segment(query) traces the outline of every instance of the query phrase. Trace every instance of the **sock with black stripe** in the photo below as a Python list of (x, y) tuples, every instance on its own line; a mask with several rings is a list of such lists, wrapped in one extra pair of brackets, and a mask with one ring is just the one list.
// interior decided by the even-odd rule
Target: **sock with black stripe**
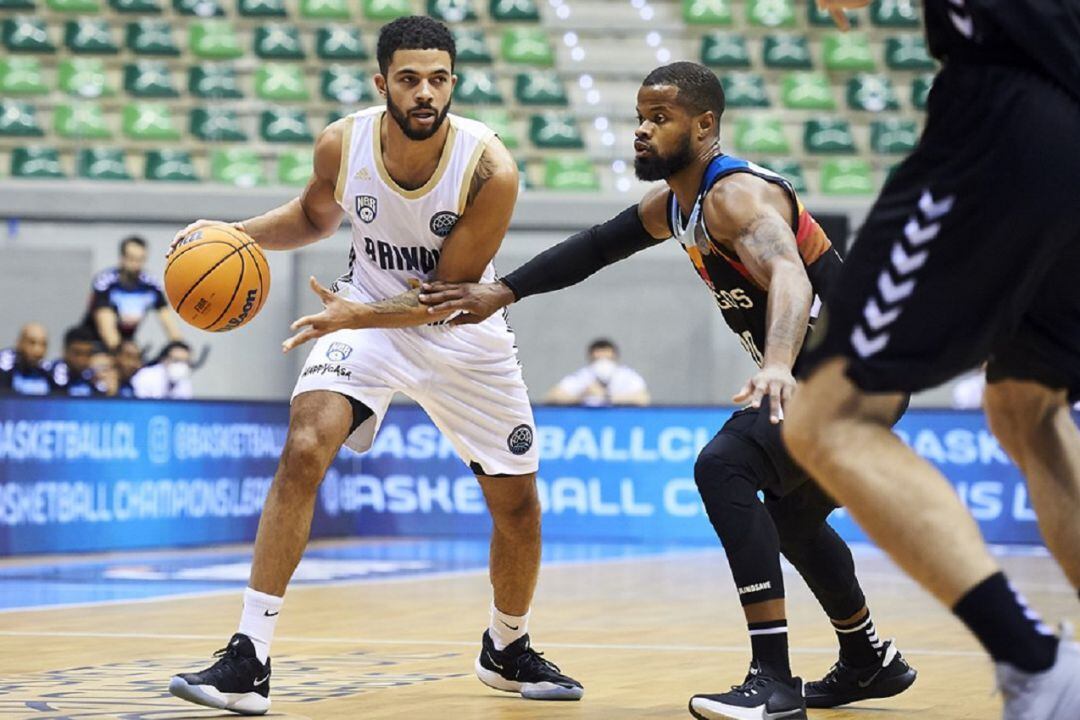
[(771, 676), (781, 679), (791, 679), (787, 625), (786, 619), (748, 624), (754, 662)]
[(1058, 639), (1007, 580), (1002, 572), (997, 572), (978, 584), (959, 600), (952, 610), (977, 638), (995, 661), (1008, 663), (1020, 670), (1031, 673), (1043, 672), (1053, 666), (1057, 652)]
[(840, 659), (847, 665), (861, 668), (876, 664), (879, 660), (883, 644), (878, 637), (869, 610), (855, 620), (847, 623), (831, 620), (838, 639), (840, 650)]

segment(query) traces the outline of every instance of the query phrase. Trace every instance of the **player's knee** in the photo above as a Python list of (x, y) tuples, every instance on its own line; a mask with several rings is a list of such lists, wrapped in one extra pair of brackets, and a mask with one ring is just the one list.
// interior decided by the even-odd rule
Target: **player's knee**
[(333, 454), (320, 439), (317, 429), (312, 427), (296, 428), (291, 428), (282, 453), (280, 478), (286, 482), (317, 486), (325, 473), (327, 466)]
[(509, 502), (501, 502), (496, 506), (490, 507), (493, 523), (501, 534), (516, 537), (525, 537), (535, 535), (539, 533), (541, 522), (541, 508), (538, 496), (535, 492), (527, 492)]
[(1032, 381), (1022, 380), (1002, 380), (987, 384), (984, 396), (984, 405), (992, 432), (1010, 452), (1020, 451), (1043, 438), (1048, 438), (1059, 413), (1068, 412), (1068, 405), (1064, 390), (1055, 390)]

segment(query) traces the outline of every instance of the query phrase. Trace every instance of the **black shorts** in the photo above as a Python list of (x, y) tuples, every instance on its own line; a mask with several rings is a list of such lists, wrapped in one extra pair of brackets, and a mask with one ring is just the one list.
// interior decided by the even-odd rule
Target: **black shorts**
[(1005, 378), (1030, 379), (1080, 396), (1080, 103), (1040, 75), (1014, 67), (953, 63), (939, 73), (930, 96), (927, 125), (918, 147), (886, 184), (860, 232), (837, 282), (829, 289), (825, 308), (801, 362), (802, 375), (826, 359), (839, 356), (849, 359), (848, 376), (867, 392), (913, 392), (936, 386), (987, 360), (990, 381)]
[(736, 411), (720, 430), (717, 437), (725, 435), (736, 437), (757, 451), (751, 466), (758, 483), (757, 488), (776, 498), (783, 497), (811, 479), (789, 455), (781, 438), (781, 425), (770, 422), (767, 398), (760, 409), (749, 408)]

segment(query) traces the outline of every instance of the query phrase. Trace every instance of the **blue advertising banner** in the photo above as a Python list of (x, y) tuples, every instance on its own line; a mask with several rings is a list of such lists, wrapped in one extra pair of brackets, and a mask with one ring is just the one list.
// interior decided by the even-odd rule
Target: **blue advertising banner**
[[(91, 551), (252, 541), (285, 437), (288, 411), (285, 403), (107, 401), (0, 399), (0, 554)], [(710, 544), (716, 541), (693, 483), (695, 455), (730, 415), (730, 408), (537, 408), (536, 437), (542, 459), (538, 484), (544, 511), (544, 537), (563, 540)], [(393, 406), (370, 453), (360, 456), (342, 449), (319, 491), (312, 531), (314, 537), (380, 535), (483, 537), (490, 527), (479, 485), (419, 407)], [(913, 410), (898, 424), (897, 433), (921, 455), (944, 470), (992, 543), (1037, 543), (1041, 541), (1023, 480), (987, 429), (981, 413)], [(831, 518), (842, 537), (863, 540), (860, 530), (841, 510)]]

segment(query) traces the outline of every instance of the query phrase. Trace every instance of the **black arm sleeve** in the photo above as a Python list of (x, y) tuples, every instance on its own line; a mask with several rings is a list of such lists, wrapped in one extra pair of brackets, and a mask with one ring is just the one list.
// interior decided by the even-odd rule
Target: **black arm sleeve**
[(634, 205), (602, 224), (577, 233), (544, 251), (501, 279), (519, 301), (531, 295), (555, 291), (580, 282), (604, 267), (663, 241), (652, 237), (645, 228), (638, 214), (638, 206)]

